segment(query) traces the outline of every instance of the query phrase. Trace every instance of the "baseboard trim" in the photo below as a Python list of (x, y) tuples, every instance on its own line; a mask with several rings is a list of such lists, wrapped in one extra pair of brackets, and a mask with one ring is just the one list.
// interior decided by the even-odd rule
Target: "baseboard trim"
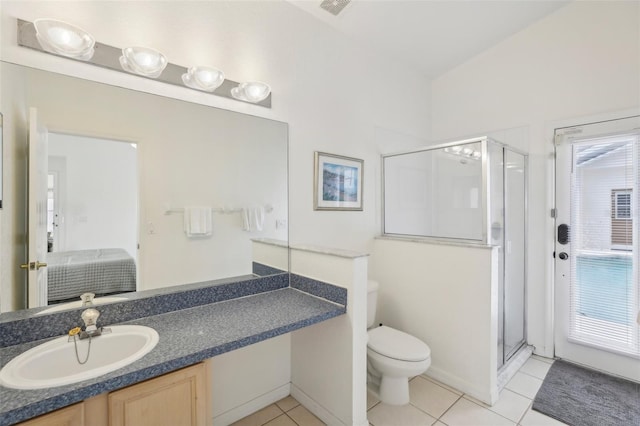
[(461, 378), (451, 374), (432, 365), (423, 376), (432, 378), (457, 390), (473, 397), (487, 404), (492, 405), (497, 401), (499, 395), (497, 387), (493, 390), (476, 386), (471, 383), (461, 379)]
[(288, 383), (262, 395), (239, 406), (220, 414), (213, 418), (213, 426), (227, 426), (264, 408), (286, 397), (291, 394), (291, 384)]
[[(291, 384), (291, 395), (307, 409), (317, 417), (329, 426), (350, 426), (343, 422), (333, 414), (318, 403), (299, 388), (293, 384)], [(352, 425), (355, 426), (368, 426), (368, 421), (361, 425)]]

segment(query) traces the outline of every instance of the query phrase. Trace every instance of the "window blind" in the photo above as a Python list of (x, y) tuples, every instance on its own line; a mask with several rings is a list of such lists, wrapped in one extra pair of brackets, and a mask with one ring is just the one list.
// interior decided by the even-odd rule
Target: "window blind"
[(638, 186), (639, 170), (638, 155), (639, 143), (637, 135), (618, 136), (573, 142), (573, 163), (571, 179), (571, 253), (570, 288), (570, 322), (569, 339), (575, 342), (588, 344), (612, 351), (640, 357), (640, 328), (635, 320), (639, 310), (638, 249)]

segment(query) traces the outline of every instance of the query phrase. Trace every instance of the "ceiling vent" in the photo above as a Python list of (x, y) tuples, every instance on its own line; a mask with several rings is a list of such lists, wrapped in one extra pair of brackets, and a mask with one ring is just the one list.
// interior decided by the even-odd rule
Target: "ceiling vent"
[(336, 16), (352, 1), (350, 0), (323, 0), (320, 5), (321, 8)]

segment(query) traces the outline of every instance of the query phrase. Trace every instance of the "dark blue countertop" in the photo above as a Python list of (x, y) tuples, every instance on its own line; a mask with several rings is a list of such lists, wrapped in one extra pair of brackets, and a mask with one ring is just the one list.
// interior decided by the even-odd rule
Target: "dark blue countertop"
[[(159, 334), (160, 338), (156, 347), (141, 359), (123, 368), (99, 377), (71, 385), (35, 390), (18, 390), (0, 387), (0, 426), (11, 425), (109, 391), (116, 390), (207, 359), (220, 354), (302, 328), (346, 313), (346, 306), (324, 300), (294, 288), (290, 287), (132, 320), (125, 323), (143, 325), (154, 328)], [(0, 348), (0, 368), (21, 353), (44, 342), (41, 340)]]

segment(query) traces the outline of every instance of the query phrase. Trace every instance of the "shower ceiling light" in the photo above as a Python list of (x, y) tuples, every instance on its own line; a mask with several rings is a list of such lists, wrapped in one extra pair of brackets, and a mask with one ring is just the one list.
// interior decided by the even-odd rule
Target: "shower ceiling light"
[(122, 50), (122, 55), (119, 59), (123, 69), (128, 72), (141, 75), (146, 77), (155, 78), (159, 77), (167, 64), (167, 59), (162, 53), (154, 49), (145, 47), (128, 47), (123, 49)]
[(255, 81), (253, 82), (245, 82), (240, 84), (236, 87), (231, 90), (231, 94), (234, 98), (245, 101), (254, 103), (259, 102), (265, 99), (269, 96), (271, 90), (269, 85), (262, 82)]
[(38, 19), (33, 22), (36, 32), (36, 37), (42, 48), (46, 51), (68, 57), (85, 61), (91, 59), (94, 53), (95, 39), (87, 32), (66, 22), (52, 19)]
[(212, 92), (222, 84), (225, 78), (224, 73), (220, 70), (214, 68), (199, 66), (189, 68), (187, 73), (182, 74), (182, 80), (186, 86), (198, 90)]

